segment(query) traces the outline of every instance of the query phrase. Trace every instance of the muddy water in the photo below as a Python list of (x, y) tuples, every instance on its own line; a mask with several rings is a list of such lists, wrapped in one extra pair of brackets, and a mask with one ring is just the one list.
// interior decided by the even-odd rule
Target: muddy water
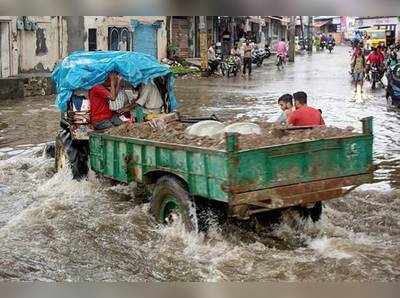
[[(168, 227), (156, 225), (148, 213), (148, 204), (143, 204), (140, 195), (130, 199), (130, 195), (138, 191), (133, 186), (112, 185), (109, 181), (91, 176), (88, 181), (80, 182), (72, 181), (69, 171), (54, 173), (52, 169), (53, 160), (41, 156), (41, 146), (29, 145), (49, 141), (51, 133), (56, 132), (57, 114), (49, 101), (31, 100), (18, 102), (0, 103), (1, 121), (9, 127), (1, 126), (0, 171), (0, 278), (22, 280), (65, 280), (69, 281), (90, 280), (263, 280), (400, 280), (400, 216), (399, 113), (386, 108), (383, 91), (370, 92), (368, 83), (364, 94), (354, 94), (347, 73), (348, 54), (346, 48), (336, 48), (333, 54), (322, 53), (307, 57), (298, 57), (295, 65), (289, 65), (283, 72), (277, 72), (272, 65), (255, 70), (253, 78), (183, 80), (177, 81), (177, 93), (182, 102), (182, 110), (189, 114), (246, 115), (274, 119), (279, 113), (275, 102), (277, 95), (302, 89), (309, 94), (311, 104), (322, 109), (326, 122), (342, 127), (352, 125), (360, 130), (359, 118), (371, 115), (375, 116), (375, 161), (379, 166), (375, 183), (363, 186), (343, 198), (329, 202), (324, 209), (322, 220), (317, 224), (292, 218), (289, 213), (283, 222), (270, 232), (255, 234), (243, 227), (233, 224), (222, 226), (213, 225), (207, 234), (192, 234), (185, 232), (180, 224)], [(32, 113), (23, 119), (22, 113)], [(48, 120), (45, 125), (40, 119)]]

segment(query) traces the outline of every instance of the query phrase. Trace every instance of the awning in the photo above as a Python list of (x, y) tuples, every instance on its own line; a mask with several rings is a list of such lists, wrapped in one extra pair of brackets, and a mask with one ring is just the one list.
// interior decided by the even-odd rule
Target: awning
[(314, 25), (312, 26), (320, 28), (321, 27), (331, 22), (331, 20), (327, 20), (325, 21), (314, 21)]
[(265, 26), (265, 21), (263, 19), (255, 17), (250, 16), (249, 18), (248, 18), (250, 22), (260, 24), (261, 26)]

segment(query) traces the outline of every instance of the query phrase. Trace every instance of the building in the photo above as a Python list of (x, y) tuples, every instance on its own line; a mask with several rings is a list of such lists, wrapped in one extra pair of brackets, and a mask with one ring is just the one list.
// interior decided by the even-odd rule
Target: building
[(83, 28), (84, 32), (83, 45), (84, 49), (89, 51), (104, 50), (121, 50), (142, 52), (154, 56), (160, 60), (166, 57), (167, 53), (167, 41), (166, 20), (166, 16), (124, 16), (116, 17), (94, 16), (84, 16), (83, 19)]
[[(287, 39), (287, 29), (289, 21), (288, 17), (280, 16), (207, 16), (207, 34), (208, 46), (214, 43), (220, 44), (222, 54), (225, 55), (229, 53), (231, 48), (236, 44), (241, 45), (247, 38), (256, 44), (263, 47), (266, 43), (274, 46), (276, 42), (282, 38)], [(199, 58), (200, 54), (199, 29), (199, 23), (198, 16), (171, 16), (167, 27), (168, 35), (169, 48), (174, 48), (178, 50), (177, 56), (184, 59), (191, 58)]]
[(123, 50), (144, 52), (160, 59), (166, 57), (167, 49), (166, 24), (166, 17), (162, 16), (137, 17), (133, 16), (115, 17), (93, 16), (76, 16), (72, 17), (54, 16), (0, 16), (0, 77), (4, 78), (29, 73), (50, 73), (59, 59), (63, 58), (69, 53), (76, 50), (94, 51), (99, 50)]
[(365, 17), (355, 17), (355, 24), (358, 30), (359, 29), (371, 28), (373, 27), (377, 29), (382, 29), (386, 30), (386, 39), (389, 44), (396, 42), (400, 42), (400, 16), (367, 16)]
[[(177, 51), (176, 55), (181, 58), (200, 58), (200, 33), (199, 22), (200, 24), (199, 16), (172, 16), (167, 18), (169, 19), (167, 26), (169, 48), (173, 48)], [(216, 40), (216, 33), (214, 27), (215, 17), (206, 17), (207, 23), (206, 25), (207, 29), (207, 34), (208, 44), (210, 44)]]
[(265, 43), (270, 45), (273, 49), (274, 48), (276, 43), (283, 38), (287, 41), (288, 39), (288, 26), (290, 22), (290, 21), (289, 17), (281, 16), (265, 16), (264, 18), (265, 22), (265, 26), (263, 30), (264, 31), (265, 39)]
[(66, 55), (67, 51), (67, 47), (66, 20), (61, 17), (28, 17), (2, 16), (0, 18), (1, 46), (0, 50), (1, 70), (0, 77), (4, 77), (15, 76), (21, 73), (38, 72), (50, 72), (58, 60)]
[(314, 28), (316, 33), (327, 34), (325, 35), (331, 34), (334, 38), (337, 44), (338, 44), (342, 43), (343, 39), (343, 34), (341, 26), (342, 26), (342, 21), (340, 16), (316, 16), (315, 15), (313, 25), (314, 23)]

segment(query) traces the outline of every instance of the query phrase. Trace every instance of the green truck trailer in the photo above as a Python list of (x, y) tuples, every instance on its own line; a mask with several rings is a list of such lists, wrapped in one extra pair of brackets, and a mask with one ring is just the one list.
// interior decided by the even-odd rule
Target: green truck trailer
[(238, 137), (236, 133), (226, 134), (226, 149), (217, 150), (129, 137), (116, 136), (103, 133), (91, 133), (89, 140), (91, 170), (121, 182), (129, 183), (133, 181), (146, 185), (155, 185), (150, 202), (151, 212), (159, 222), (165, 222), (173, 215), (180, 215), (187, 227), (191, 229), (197, 228), (196, 209), (196, 200), (214, 200), (223, 202), (229, 216), (245, 220), (257, 214), (272, 210), (297, 206), (308, 206), (327, 200), (343, 196), (346, 187), (354, 187), (372, 180), (373, 168), (373, 142), (372, 117), (361, 119), (363, 127), (362, 133), (355, 136), (313, 140), (246, 150), (238, 150)]

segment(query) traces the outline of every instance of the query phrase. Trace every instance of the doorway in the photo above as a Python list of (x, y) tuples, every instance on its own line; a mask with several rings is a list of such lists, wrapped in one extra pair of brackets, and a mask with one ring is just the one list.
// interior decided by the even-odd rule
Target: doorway
[(0, 77), (7, 77), (11, 75), (10, 64), (10, 23), (8, 22), (1, 22), (0, 20)]

